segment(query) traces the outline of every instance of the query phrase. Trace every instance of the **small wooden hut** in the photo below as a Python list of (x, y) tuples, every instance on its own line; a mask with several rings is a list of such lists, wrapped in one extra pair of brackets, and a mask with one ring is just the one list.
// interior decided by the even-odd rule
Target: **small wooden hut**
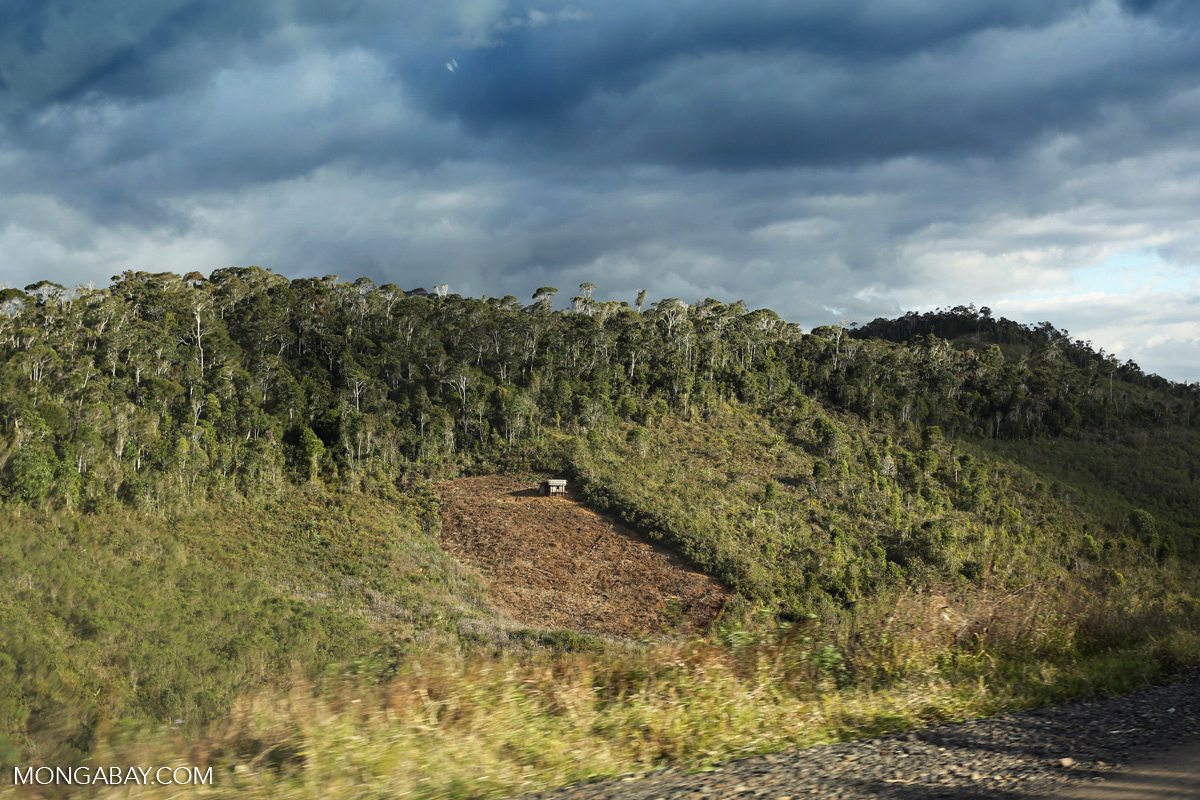
[(543, 496), (565, 496), (565, 492), (567, 481), (564, 479), (549, 479), (540, 483), (540, 494)]

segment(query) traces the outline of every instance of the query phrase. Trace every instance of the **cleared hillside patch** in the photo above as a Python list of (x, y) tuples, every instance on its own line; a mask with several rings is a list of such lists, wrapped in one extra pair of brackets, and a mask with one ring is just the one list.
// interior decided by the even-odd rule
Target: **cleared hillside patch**
[(479, 570), (490, 582), (489, 595), (494, 603), (524, 625), (550, 629), (562, 628), (597, 634), (623, 637), (706, 628), (716, 617), (731, 593), (719, 582), (688, 567), (678, 556), (641, 538), (636, 533), (583, 506), (573, 493), (564, 498), (540, 497), (529, 482), (506, 476), (481, 476), (440, 484), (442, 522), (440, 540), (446, 551)]

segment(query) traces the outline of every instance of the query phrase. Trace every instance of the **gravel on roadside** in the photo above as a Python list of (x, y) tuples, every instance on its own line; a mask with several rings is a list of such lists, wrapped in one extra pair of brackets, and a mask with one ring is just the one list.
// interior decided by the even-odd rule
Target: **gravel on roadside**
[(1066, 704), (856, 742), (796, 749), (724, 763), (716, 771), (692, 774), (672, 769), (525, 796), (522, 800), (711, 800), (718, 798), (793, 800), (809, 796), (845, 800), (865, 798), (1022, 798), (1053, 795), (1067, 784), (1102, 780), (1120, 770), (1122, 766), (1183, 743), (1200, 740), (1200, 670), (1175, 683), (1147, 688), (1125, 696)]

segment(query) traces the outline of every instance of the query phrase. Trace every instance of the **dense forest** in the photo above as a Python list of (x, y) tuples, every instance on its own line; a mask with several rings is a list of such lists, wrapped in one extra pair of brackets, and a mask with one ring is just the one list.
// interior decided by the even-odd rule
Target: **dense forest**
[[(242, 691), (288, 671), (297, 657), (317, 668), (372, 653), (392, 662), (421, 643), (502, 650), (515, 634), (479, 631), (487, 605), (480, 588), (436, 551), (433, 483), (460, 474), (498, 472), (569, 475), (590, 503), (676, 551), (735, 590), (742, 621), (825, 626), (818, 673), (842, 686), (881, 680), (882, 639), (866, 640), (903, 598), (926, 592), (1038, 611), (1020, 626), (978, 626), (1013, 653), (1103, 651), (1195, 624), (1200, 608), (1193, 579), (1200, 556), (1200, 384), (1169, 383), (1047, 324), (1022, 325), (970, 306), (805, 331), (768, 310), (718, 300), (599, 302), (586, 282), (562, 309), (555, 287), (539, 287), (529, 298), (475, 298), (330, 276), (292, 280), (256, 266), (198, 274), (126, 272), (104, 288), (70, 290), (49, 282), (0, 291), (0, 522), (7, 530), (0, 566), (0, 753), (52, 741), (89, 753), (104, 718), (216, 720)], [(195, 647), (175, 615), (212, 621)], [(139, 627), (159, 632), (151, 644), (128, 638)], [(731, 609), (724, 642), (737, 647), (738, 639)]]
[[(7, 497), (89, 510), (116, 501), (151, 508), (175, 498), (234, 491), (252, 493), (283, 481), (393, 479), (425, 461), (457, 455), (487, 457), (543, 437), (545, 430), (602, 431), (623, 423), (648, 428), (667, 415), (708, 415), (723, 403), (736, 403), (789, 423), (814, 401), (895, 431), (937, 430), (934, 437), (1005, 440), (1134, 436), (1157, 430), (1195, 431), (1200, 408), (1200, 385), (1170, 383), (1093, 349), (1049, 325), (1023, 326), (970, 307), (877, 321), (860, 328), (820, 327), (808, 334), (771, 312), (710, 299), (690, 305), (672, 297), (653, 303), (597, 302), (585, 283), (567, 311), (554, 311), (555, 288), (539, 288), (527, 306), (513, 297), (477, 299), (376, 285), (368, 279), (339, 283), (336, 276), (294, 280), (250, 266), (217, 270), (210, 277), (126, 272), (106, 288), (69, 290), (48, 282), (0, 293), (0, 460)], [(815, 432), (828, 454), (836, 453), (836, 423), (819, 423)]]

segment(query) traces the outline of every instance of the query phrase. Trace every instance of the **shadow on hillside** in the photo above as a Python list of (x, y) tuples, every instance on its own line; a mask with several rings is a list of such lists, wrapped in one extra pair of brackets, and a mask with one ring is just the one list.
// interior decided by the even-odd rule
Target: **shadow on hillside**
[(777, 482), (794, 489), (803, 489), (808, 490), (813, 488), (813, 480), (810, 475), (798, 475), (779, 476), (775, 478)]

